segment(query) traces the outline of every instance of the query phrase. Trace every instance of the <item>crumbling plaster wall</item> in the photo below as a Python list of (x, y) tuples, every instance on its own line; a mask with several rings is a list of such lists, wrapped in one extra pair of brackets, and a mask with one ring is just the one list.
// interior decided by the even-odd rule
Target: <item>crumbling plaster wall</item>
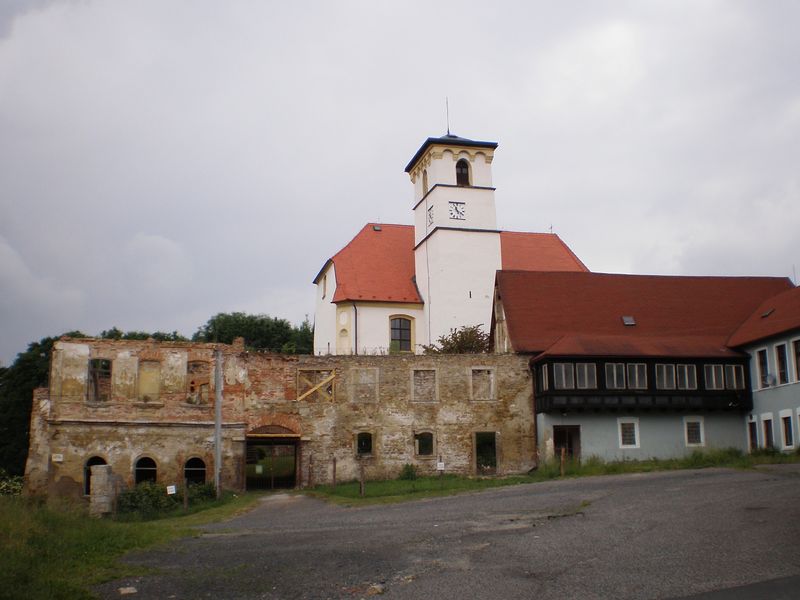
[[(279, 425), (300, 436), (301, 468), (299, 484), (330, 482), (334, 456), (337, 460), (337, 479), (355, 479), (362, 464), (368, 478), (395, 477), (405, 463), (415, 464), (421, 472), (434, 473), (440, 456), (447, 472), (475, 474), (475, 432), (496, 432), (498, 474), (524, 472), (535, 465), (534, 409), (528, 361), (515, 355), (377, 356), (287, 356), (245, 351), (241, 343), (235, 345), (101, 340), (63, 340), (56, 343), (52, 360), (49, 395), (44, 391), (37, 396), (32, 418), (31, 452), (26, 470), (29, 494), (41, 492), (82, 494), (83, 467), (90, 456), (101, 456), (128, 485), (132, 485), (135, 460), (146, 455), (157, 461), (159, 482), (174, 483), (181, 481), (184, 461), (195, 456), (205, 460), (208, 481), (213, 479), (214, 392), (214, 353), (218, 348), (223, 354), (223, 439), (222, 482), (226, 488), (243, 489), (247, 432), (265, 425)], [(112, 360), (111, 393), (107, 402), (89, 402), (87, 396), (87, 362), (95, 357)], [(193, 404), (187, 390), (187, 365), (194, 361), (208, 361), (211, 374), (208, 404)], [(141, 402), (137, 390), (138, 364), (143, 360), (160, 362), (161, 391), (155, 401)], [(492, 399), (474, 399), (472, 368), (492, 371), (495, 393)], [(435, 372), (435, 394), (420, 401), (414, 392), (414, 369)], [(430, 457), (415, 454), (414, 433), (432, 432), (435, 449)], [(357, 456), (356, 436), (360, 431), (373, 434), (373, 452), (367, 456)], [(332, 381), (310, 394), (308, 379), (317, 373), (320, 381), (332, 375)], [(417, 394), (427, 394), (431, 388), (418, 387)], [(429, 372), (419, 380), (430, 384)]]

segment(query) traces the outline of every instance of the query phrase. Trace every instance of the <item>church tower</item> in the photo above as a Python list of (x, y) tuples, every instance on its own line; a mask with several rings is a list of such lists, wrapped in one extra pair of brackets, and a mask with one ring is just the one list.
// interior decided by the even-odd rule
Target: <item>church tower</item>
[(491, 166), (497, 143), (465, 139), (448, 133), (441, 137), (427, 139), (405, 168), (414, 186), (414, 244), (416, 283), (424, 303), (424, 323), (419, 332), (426, 331), (425, 339), (417, 341), (428, 345), (457, 327), (480, 325), (487, 334), (490, 326), (493, 288), (496, 271), (501, 268), (501, 243), (496, 221), (496, 213)]

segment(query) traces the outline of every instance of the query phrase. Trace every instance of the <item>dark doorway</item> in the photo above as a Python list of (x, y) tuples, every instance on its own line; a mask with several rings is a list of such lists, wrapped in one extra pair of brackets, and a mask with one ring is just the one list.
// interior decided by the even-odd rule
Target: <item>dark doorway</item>
[(476, 463), (477, 475), (492, 475), (496, 473), (497, 460), (496, 447), (496, 436), (495, 432), (475, 432)]
[(279, 489), (294, 488), (296, 481), (296, 440), (277, 439), (248, 441), (247, 446), (245, 472), (246, 470), (246, 486), (247, 490), (260, 489)]
[(750, 451), (752, 452), (758, 449), (757, 424), (754, 420), (748, 423), (748, 431), (750, 447)]
[(565, 450), (566, 458), (580, 460), (580, 426), (574, 425), (570, 426), (553, 426), (553, 436), (555, 455), (557, 459), (561, 457), (562, 448)]
[(97, 456), (93, 456), (87, 460), (84, 469), (84, 494), (88, 496), (91, 492), (91, 467), (98, 465), (104, 465), (108, 463), (102, 458)]

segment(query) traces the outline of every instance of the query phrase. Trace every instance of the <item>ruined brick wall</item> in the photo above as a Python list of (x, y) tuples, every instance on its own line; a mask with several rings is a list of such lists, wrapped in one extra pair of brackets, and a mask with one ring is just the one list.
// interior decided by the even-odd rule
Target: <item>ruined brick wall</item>
[[(449, 473), (480, 474), (476, 461), (476, 432), (494, 432), (497, 474), (524, 472), (535, 465), (534, 415), (530, 375), (526, 359), (514, 355), (386, 356), (285, 356), (245, 351), (241, 344), (234, 345), (100, 340), (63, 340), (56, 343), (51, 366), (50, 389), (39, 395), (32, 418), (31, 454), (27, 470), (29, 492), (82, 495), (85, 463), (90, 457), (101, 457), (127, 485), (133, 485), (135, 460), (146, 455), (157, 462), (159, 482), (181, 482), (185, 461), (195, 456), (204, 460), (208, 481), (214, 478), (214, 350), (222, 351), (223, 394), (222, 411), (223, 446), (222, 481), (226, 488), (243, 489), (247, 445), (257, 431), (283, 431), (299, 449), (299, 484), (330, 482), (334, 456), (339, 480), (355, 479), (362, 464), (369, 479), (395, 477), (405, 463), (415, 464), (422, 473), (433, 473), (440, 457)], [(358, 434), (371, 435), (371, 451), (359, 453)]]

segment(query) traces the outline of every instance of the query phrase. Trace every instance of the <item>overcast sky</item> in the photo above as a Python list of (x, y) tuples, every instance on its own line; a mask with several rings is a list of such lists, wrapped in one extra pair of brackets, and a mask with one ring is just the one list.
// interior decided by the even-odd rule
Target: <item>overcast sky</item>
[(426, 137), (445, 134), (445, 96), (450, 98), (451, 131), (464, 137), (500, 142), (493, 165), (499, 226), (508, 230), (557, 232), (593, 272), (791, 276), (800, 266), (800, 34), (800, 3), (795, 1), (433, 2), (354, 2), (3, 0), (0, 4), (0, 361), (7, 366), (30, 341), (76, 328), (92, 335), (111, 327), (192, 333), (213, 314), (237, 310), (283, 317), (297, 324), (313, 312), (313, 276), (368, 221), (411, 223), (412, 188), (403, 168)]

